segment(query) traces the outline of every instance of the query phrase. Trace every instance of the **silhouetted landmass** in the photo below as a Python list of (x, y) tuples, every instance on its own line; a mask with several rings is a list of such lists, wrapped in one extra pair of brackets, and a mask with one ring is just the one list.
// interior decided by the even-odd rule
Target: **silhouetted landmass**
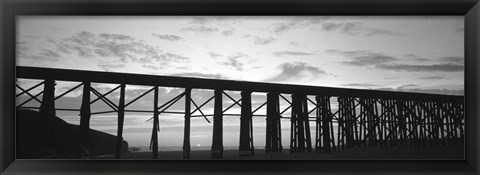
[[(116, 136), (95, 130), (90, 129), (89, 150), (85, 151), (80, 147), (81, 143), (80, 127), (77, 125), (72, 125), (57, 117), (56, 116), (52, 117), (53, 121), (53, 127), (49, 127), (48, 121), (41, 117), (39, 112), (28, 110), (17, 110), (16, 117), (17, 132), (16, 135), (16, 151), (17, 159), (53, 158), (80, 158), (83, 156), (89, 156), (110, 155), (115, 153)], [(122, 150), (125, 154), (128, 150), (128, 143), (123, 141)]]

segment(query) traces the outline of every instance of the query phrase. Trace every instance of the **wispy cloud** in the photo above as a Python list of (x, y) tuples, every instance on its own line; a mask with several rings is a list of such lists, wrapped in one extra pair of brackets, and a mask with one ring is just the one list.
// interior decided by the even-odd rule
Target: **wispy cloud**
[(158, 38), (163, 40), (174, 41), (179, 41), (183, 39), (182, 37), (175, 35), (164, 35), (153, 33), (152, 35)]
[(281, 72), (271, 78), (266, 79), (265, 81), (271, 81), (275, 82), (282, 81), (287, 81), (303, 79), (308, 78), (315, 78), (326, 73), (325, 71), (317, 67), (311, 66), (304, 62), (295, 62), (291, 63), (284, 63), (278, 66), (278, 68)]
[(365, 88), (372, 87), (378, 87), (379, 85), (364, 83), (351, 83), (347, 84), (343, 84), (340, 86), (353, 87), (367, 87)]
[(447, 63), (449, 64), (441, 64), (421, 65), (400, 64), (380, 64), (376, 65), (376, 67), (382, 69), (398, 71), (413, 72), (456, 72), (465, 70), (463, 65), (453, 64)]
[(307, 52), (293, 51), (282, 51), (280, 52), (274, 52), (274, 55), (278, 57), (287, 56), (310, 56), (315, 54)]
[(40, 52), (32, 54), (26, 52), (30, 49), (21, 44), (23, 43), (17, 43), (17, 45), (19, 48), (16, 52), (16, 57), (19, 59), (25, 59), (38, 62), (45, 62), (43, 61), (54, 62), (59, 61), (60, 56), (61, 57), (60, 53), (53, 51), (49, 49), (41, 49)]
[(243, 37), (245, 38), (252, 38), (254, 43), (254, 44), (259, 45), (265, 45), (273, 43), (277, 41), (277, 39), (271, 36), (266, 37), (262, 37), (248, 34)]
[(123, 68), (127, 66), (126, 65), (122, 63), (115, 63), (109, 62), (101, 61), (96, 65), (98, 66), (104, 70), (107, 71), (112, 71), (112, 69), (114, 70), (119, 68)]
[(413, 88), (404, 88), (399, 87), (395, 88), (379, 88), (374, 90), (378, 90), (392, 91), (411, 92), (422, 93), (435, 94), (454, 95), (460, 95), (460, 96), (464, 95), (464, 90), (459, 90), (445, 89), (447, 88), (441, 89), (431, 89)]
[(420, 85), (416, 84), (406, 84), (399, 86), (398, 89), (403, 89), (413, 87), (417, 87)]
[(427, 77), (421, 77), (421, 79), (428, 80), (436, 80), (447, 79), (445, 77), (437, 76), (431, 76)]
[(370, 54), (362, 56), (359, 56), (353, 57), (351, 61), (346, 61), (342, 63), (348, 65), (361, 66), (376, 65), (391, 62), (396, 60), (398, 59), (391, 56), (386, 55), (377, 53), (370, 53)]
[[(376, 53), (362, 50), (356, 51), (346, 51), (330, 50), (325, 51), (328, 53), (340, 54), (345, 56), (351, 60), (347, 61), (341, 62), (346, 65), (357, 66), (368, 66), (380, 69), (397, 71), (414, 72), (455, 72), (464, 70), (464, 66), (460, 64), (445, 63), (437, 64), (419, 65), (421, 64), (408, 64), (398, 63), (401, 59), (388, 55), (381, 53)], [(461, 59), (456, 57), (446, 57), (441, 59), (445, 61), (455, 62), (456, 61), (461, 61)]]
[[(243, 71), (244, 69), (244, 62), (249, 61), (245, 59), (249, 59), (250, 57), (249, 55), (242, 53), (235, 53), (235, 54), (228, 56), (227, 57), (227, 61), (220, 62), (220, 64), (232, 67), (239, 71)], [(243, 61), (240, 61), (241, 60)]]
[(134, 40), (133, 37), (125, 35), (119, 34), (111, 34), (103, 33), (99, 35), (99, 37), (107, 39), (116, 40)]
[(225, 36), (229, 36), (234, 34), (234, 31), (232, 30), (225, 30), (220, 33)]
[(183, 28), (179, 31), (185, 32), (198, 33), (204, 34), (208, 34), (214, 32), (218, 32), (219, 30), (219, 29), (214, 27), (198, 26), (192, 26), (190, 27)]
[(365, 32), (364, 36), (368, 36), (381, 35), (388, 35), (401, 37), (399, 36), (405, 36), (406, 34), (402, 32), (398, 32), (384, 29), (366, 28), (366, 32)]
[(465, 29), (462, 27), (463, 28), (459, 28), (454, 31), (454, 33), (459, 34), (463, 34)]
[(222, 57), (222, 55), (212, 51), (213, 52), (209, 52), (209, 55), (213, 58), (217, 58)]
[[(56, 50), (64, 54), (75, 54), (81, 57), (88, 58), (101, 58), (105, 57), (119, 59), (120, 62), (125, 63), (131, 61), (144, 64), (149, 63), (153, 63), (160, 65), (168, 66), (170, 62), (187, 61), (189, 60), (189, 58), (175, 53), (163, 51), (156, 46), (148, 44), (144, 41), (138, 40), (131, 36), (116, 34), (111, 34), (103, 33), (98, 35), (91, 32), (83, 31), (64, 39), (56, 45)], [(171, 35), (156, 35), (159, 37), (169, 40), (177, 40), (179, 36)], [(146, 66), (152, 68), (155, 66)], [(105, 68), (105, 65), (101, 66)]]
[(310, 26), (314, 24), (316, 24), (320, 23), (328, 18), (329, 17), (323, 16), (308, 16), (310, 17), (303, 16), (300, 16), (296, 17), (292, 17), (287, 21), (278, 23), (274, 25), (272, 31), (276, 34), (281, 34), (285, 32), (302, 28)]
[(224, 23), (231, 24), (238, 24), (242, 22), (237, 18), (232, 16), (196, 16), (192, 18), (191, 23), (194, 24), (199, 25), (218, 24), (226, 24)]
[(442, 57), (441, 60), (447, 62), (460, 64), (464, 64), (464, 57), (458, 56), (453, 56), (449, 57)]
[(341, 33), (352, 35), (362, 35), (367, 37), (371, 36), (380, 35), (387, 35), (401, 37), (407, 35), (404, 33), (385, 29), (373, 28), (369, 28), (364, 26), (363, 23), (357, 22), (348, 22), (340, 23), (326, 22), (321, 25), (323, 30), (328, 32), (337, 31)]
[(347, 51), (331, 50), (327, 50), (327, 53), (330, 53), (339, 54), (350, 58), (350, 61), (347, 61), (341, 62), (346, 65), (361, 66), (365, 66), (374, 65), (392, 62), (398, 60), (397, 58), (381, 53), (360, 50), (358, 51)]
[(60, 54), (51, 50), (47, 49), (41, 49), (41, 53), (39, 55), (46, 57), (55, 58), (61, 57), (60, 56)]

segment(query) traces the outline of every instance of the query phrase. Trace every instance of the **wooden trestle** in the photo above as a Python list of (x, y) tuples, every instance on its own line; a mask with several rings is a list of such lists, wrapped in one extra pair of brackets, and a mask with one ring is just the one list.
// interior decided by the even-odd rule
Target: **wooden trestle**
[[(151, 141), (152, 159), (158, 159), (158, 133), (160, 129), (159, 115), (163, 113), (184, 114), (183, 158), (190, 159), (190, 117), (203, 117), (210, 123), (207, 116), (213, 116), (212, 158), (220, 160), (223, 156), (223, 119), (225, 112), (235, 105), (240, 106), (239, 155), (244, 156), (254, 156), (252, 117), (266, 116), (266, 152), (279, 152), (283, 151), (281, 119), (291, 119), (290, 152), (329, 152), (358, 147), (389, 147), (393, 146), (416, 147), (463, 144), (464, 140), (464, 97), (460, 96), (349, 89), (291, 85), (191, 78), (83, 71), (25, 67), (17, 66), (17, 78), (45, 80), (27, 90), (17, 85), (21, 92), (15, 96), (27, 95), (31, 98), (17, 106), (17, 108), (37, 109), (51, 127), (50, 134), (55, 132), (52, 122), (57, 110), (79, 111), (82, 145), (79, 145), (79, 154), (84, 154), (89, 146), (89, 125), (91, 115), (114, 112), (118, 113), (117, 139), (114, 158), (122, 158), (123, 129), (125, 112), (152, 112), (153, 125)], [(55, 100), (80, 87), (84, 86), (80, 109), (63, 109), (55, 108)], [(126, 107), (152, 91), (154, 95), (153, 111), (125, 110)], [(159, 87), (176, 87), (185, 88), (185, 92), (175, 97), (159, 107)], [(126, 104), (125, 100), (125, 89), (127, 85), (144, 85), (154, 87)], [(214, 89), (214, 96), (200, 105), (196, 104), (191, 95), (193, 89)], [(80, 84), (60, 95), (55, 96), (55, 81), (74, 81)], [(266, 103), (252, 111), (252, 92), (266, 92)], [(94, 89), (90, 83), (112, 83), (120, 85), (103, 94)], [(113, 111), (91, 112), (90, 105), (100, 100), (108, 105)], [(185, 112), (166, 111), (181, 98), (185, 99)], [(205, 115), (200, 108), (214, 99), (214, 115)], [(121, 91), (118, 106), (105, 96), (117, 90)], [(241, 99), (235, 101), (225, 90), (241, 92)], [(224, 94), (235, 103), (225, 109), (223, 107)], [(26, 102), (35, 100), (41, 103), (40, 107), (25, 107)], [(314, 149), (312, 145), (310, 122), (315, 122)], [(257, 110), (266, 105), (266, 115), (253, 115)], [(281, 111), (280, 97), (289, 103), (289, 107)], [(43, 84), (43, 91), (35, 95), (29, 92)], [(281, 115), (290, 108), (291, 118)], [(55, 145), (51, 140), (46, 146), (54, 149)], [(98, 98), (91, 100), (89, 94), (95, 94)], [(197, 111), (201, 112), (199, 116), (191, 115)], [(307, 109), (310, 103), (314, 105), (313, 109)], [(284, 94), (291, 94), (291, 99), (286, 98)], [(42, 100), (37, 98), (43, 94)], [(194, 103), (194, 111), (190, 108)]]

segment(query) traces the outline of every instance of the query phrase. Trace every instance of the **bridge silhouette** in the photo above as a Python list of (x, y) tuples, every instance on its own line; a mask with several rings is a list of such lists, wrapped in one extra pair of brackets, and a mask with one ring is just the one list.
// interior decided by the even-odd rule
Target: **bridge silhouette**
[[(281, 133), (281, 119), (291, 120), (290, 143), (290, 152), (329, 152), (358, 147), (385, 147), (389, 146), (412, 147), (423, 147), (464, 144), (464, 96), (369, 90), (323, 87), (209, 79), (163, 76), (119, 73), (73, 70), (16, 66), (16, 79), (33, 79), (43, 81), (29, 88), (24, 88), (17, 84), (17, 88), (22, 91), (15, 96), (28, 95), (29, 99), (17, 105), (17, 109), (38, 109), (42, 117), (47, 121), (54, 117), (57, 111), (79, 111), (82, 147), (88, 148), (88, 142), (91, 116), (96, 114), (111, 113), (118, 113), (117, 139), (114, 158), (122, 158), (123, 125), (126, 112), (152, 113), (153, 122), (151, 144), (153, 159), (158, 158), (158, 146), (159, 116), (163, 113), (184, 114), (183, 158), (190, 159), (190, 120), (194, 117), (203, 117), (208, 121), (207, 116), (213, 116), (213, 130), (211, 150), (213, 159), (221, 159), (223, 155), (223, 115), (240, 115), (240, 125), (239, 156), (254, 156), (252, 116), (266, 117), (266, 152), (280, 152), (284, 150)], [(83, 86), (81, 106), (77, 109), (56, 108), (54, 101)], [(128, 105), (153, 92), (154, 96), (152, 110), (125, 110)], [(159, 104), (159, 87), (169, 87), (184, 88), (184, 92), (163, 104)], [(126, 103), (125, 90), (127, 85), (151, 86), (149, 90)], [(205, 89), (214, 90), (214, 96), (199, 105), (191, 98), (192, 89)], [(64, 81), (79, 82), (76, 86), (59, 95), (55, 95), (55, 81)], [(266, 102), (253, 110), (251, 96), (253, 92), (267, 93)], [(118, 86), (103, 94), (91, 86), (91, 83), (119, 84)], [(113, 110), (108, 111), (92, 112), (90, 105), (101, 100)], [(185, 98), (184, 112), (167, 111), (182, 98)], [(118, 106), (105, 96), (115, 91), (120, 91)], [(213, 99), (214, 109), (213, 114), (205, 114), (201, 109)], [(235, 106), (241, 106), (241, 114), (229, 114), (225, 112)], [(233, 104), (224, 109), (222, 100), (224, 96), (233, 101)], [(240, 99), (235, 99), (225, 91), (238, 91), (241, 95)], [(31, 99), (40, 102), (40, 107), (25, 106)], [(338, 110), (332, 111), (331, 100), (338, 100)], [(43, 86), (43, 91), (33, 95), (30, 91)], [(281, 111), (280, 104), (281, 100), (290, 105)], [(266, 106), (266, 114), (256, 114), (263, 106)], [(315, 127), (315, 138), (311, 138), (311, 127)], [(290, 117), (283, 116), (288, 109), (291, 113)], [(89, 94), (93, 94), (98, 98), (91, 100)], [(309, 104), (314, 105), (314, 109), (308, 109)], [(314, 121), (316, 126), (310, 126), (310, 121)], [(192, 115), (198, 111), (202, 115)]]

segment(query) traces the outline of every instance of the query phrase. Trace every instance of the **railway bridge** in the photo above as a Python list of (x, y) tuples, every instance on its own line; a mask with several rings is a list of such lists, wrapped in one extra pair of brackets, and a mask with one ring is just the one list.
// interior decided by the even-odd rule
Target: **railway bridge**
[[(19, 92), (16, 96), (29, 96), (29, 100), (17, 105), (17, 109), (38, 109), (42, 117), (47, 120), (52, 117), (60, 110), (79, 112), (83, 146), (88, 147), (90, 116), (105, 113), (118, 113), (117, 139), (114, 158), (122, 158), (123, 125), (126, 112), (151, 113), (153, 122), (151, 142), (152, 158), (158, 158), (158, 146), (159, 116), (166, 113), (182, 114), (184, 118), (183, 157), (187, 160), (190, 156), (190, 133), (191, 117), (213, 117), (213, 130), (211, 150), (213, 159), (221, 159), (223, 154), (223, 116), (228, 115), (236, 115), (240, 116), (239, 143), (239, 155), (244, 156), (254, 156), (253, 132), (252, 117), (266, 117), (266, 152), (279, 152), (287, 150), (282, 143), (281, 120), (290, 120), (290, 144), (288, 149), (291, 153), (304, 152), (329, 152), (358, 147), (382, 147), (393, 146), (420, 147), (444, 145), (464, 144), (464, 96), (369, 90), (324, 87), (208, 79), (149, 75), (88, 71), (16, 66), (16, 78), (42, 80), (39, 84), (26, 88), (16, 85)], [(83, 88), (81, 106), (77, 109), (64, 109), (55, 107), (54, 101), (79, 88)], [(154, 94), (152, 110), (128, 110), (124, 108), (150, 93)], [(184, 92), (163, 104), (159, 103), (159, 87), (168, 87), (183, 88)], [(125, 96), (125, 88), (130, 85), (149, 86), (149, 90), (127, 102)], [(192, 89), (207, 89), (215, 91), (213, 96), (202, 103), (196, 103), (192, 98)], [(76, 86), (61, 94), (55, 94), (55, 81), (63, 81), (78, 82)], [(266, 93), (266, 101), (255, 109), (252, 105), (252, 92)], [(90, 85), (93, 83), (117, 84), (118, 86), (103, 94)], [(92, 112), (91, 105), (100, 100), (113, 110)], [(184, 112), (169, 111), (168, 109), (182, 98), (185, 99)], [(213, 99), (214, 103), (213, 114), (205, 114), (201, 109)], [(114, 103), (107, 95), (119, 90), (120, 97), (118, 103)], [(240, 114), (231, 114), (225, 113), (234, 106), (241, 106)], [(24, 106), (32, 99), (41, 103), (39, 107)], [(222, 101), (225, 96), (234, 103), (225, 108)], [(236, 99), (228, 94), (232, 91), (240, 92), (242, 98)], [(34, 94), (30, 93), (32, 89), (44, 87), (41, 92)], [(265, 114), (258, 114), (258, 109), (266, 106)], [(280, 101), (287, 103), (288, 107), (281, 110)], [(332, 101), (338, 104), (338, 108), (332, 109)], [(283, 115), (290, 109), (290, 116)], [(91, 94), (95, 95), (96, 99), (91, 99)], [(202, 115), (192, 115), (198, 111)], [(314, 122), (316, 126), (311, 126), (309, 122)], [(311, 138), (313, 129), (315, 138)]]

